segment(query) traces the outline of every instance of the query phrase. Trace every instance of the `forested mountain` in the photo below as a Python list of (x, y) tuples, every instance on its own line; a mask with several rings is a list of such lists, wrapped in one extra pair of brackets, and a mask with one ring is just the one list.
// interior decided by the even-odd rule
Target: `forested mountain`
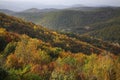
[(6, 9), (0, 9), (0, 12), (5, 13), (11, 15), (15, 13), (14, 11)]
[[(71, 7), (73, 8), (62, 9), (64, 10), (52, 9), (42, 9), (44, 10), (36, 9), (34, 8), (23, 11), (22, 12), (12, 13), (13, 16), (16, 16), (21, 18), (27, 21), (30, 21), (41, 25), (48, 28), (61, 31), (64, 32), (70, 32), (82, 34), (82, 35), (86, 34), (94, 37), (95, 38), (99, 38), (108, 41), (120, 43), (119, 34), (119, 32), (118, 32), (120, 28), (119, 29), (120, 21), (120, 8), (118, 7)], [(105, 31), (105, 30), (110, 30), (106, 32)], [(6, 11), (4, 11), (5, 13), (7, 12)], [(9, 14), (9, 12), (7, 11), (8, 12), (7, 14)], [(115, 29), (112, 29), (113, 28)]]
[(96, 23), (89, 26), (93, 26), (93, 30), (87, 33), (85, 33), (85, 35), (88, 34), (86, 35), (93, 36), (95, 38), (99, 38), (103, 40), (109, 41), (117, 43), (120, 43), (120, 35), (119, 37), (120, 33), (119, 31), (120, 29), (120, 16), (116, 16), (118, 17), (115, 17), (106, 21), (100, 23)]
[[(119, 57), (120, 50), (120, 46), (115, 44), (108, 41), (108, 42), (101, 39), (94, 38), (94, 35), (99, 37), (105, 37), (101, 35), (104, 34), (106, 29), (108, 28), (108, 30), (117, 31), (112, 35), (116, 35), (119, 30), (119, 22), (120, 21), (116, 20), (116, 16), (114, 14), (115, 20), (111, 19), (113, 20), (108, 20), (109, 17), (107, 17), (103, 20), (103, 28), (98, 29), (96, 25), (100, 26), (100, 24), (96, 22), (89, 22), (85, 23), (88, 24), (93, 25), (87, 33), (85, 31), (83, 35), (70, 33), (59, 32), (53, 31), (55, 30), (50, 30), (40, 25), (37, 25), (31, 22), (28, 22), (18, 18), (1, 13), (0, 14), (0, 80), (56, 80), (54, 79), (61, 80), (97, 80), (105, 80), (103, 79), (110, 80), (119, 80), (120, 76), (120, 55)], [(68, 12), (73, 15), (80, 12), (76, 12), (78, 11), (72, 12), (71, 10), (67, 10), (64, 14), (67, 16)], [(113, 27), (104, 27), (109, 22), (113, 24), (113, 26), (118, 25), (118, 27), (116, 26), (113, 30)], [(59, 10), (58, 12), (51, 13), (53, 12), (48, 12), (43, 15), (48, 15), (48, 13), (55, 14), (53, 13), (58, 13), (60, 16)], [(102, 21), (101, 18), (97, 20), (102, 22)], [(110, 41), (114, 41), (116, 38), (113, 40), (110, 39)], [(118, 42), (119, 41), (119, 37), (118, 37), (117, 41)], [(79, 13), (83, 14), (85, 13), (81, 12)], [(116, 14), (117, 12), (112, 11)], [(108, 33), (111, 31), (107, 31)], [(62, 15), (61, 18), (63, 18)], [(55, 16), (54, 19), (56, 19)], [(92, 35), (93, 37), (90, 36)], [(106, 40), (108, 39), (107, 37)]]
[[(75, 53), (80, 52), (84, 52), (89, 54), (90, 53), (90, 49), (92, 48), (96, 50), (93, 50), (97, 53), (99, 53), (99, 51), (102, 51), (100, 49), (93, 46), (89, 44), (88, 44), (85, 42), (80, 41), (76, 39), (71, 38), (65, 35), (60, 34), (56, 32), (48, 30), (48, 29), (42, 27), (29, 22), (25, 22), (21, 20), (14, 17), (7, 16), (4, 14), (0, 14), (0, 21), (1, 19), (0, 25), (1, 27), (6, 29), (7, 31), (14, 32), (20, 34), (25, 34), (33, 38), (37, 38), (42, 40), (42, 41), (50, 43), (52, 46), (56, 47), (60, 47), (64, 49), (66, 50), (64, 51), (70, 51), (74, 53), (75, 51)], [(84, 48), (88, 49), (86, 50), (88, 51), (83, 50), (82, 46), (84, 45)], [(77, 49), (74, 49), (75, 48)]]
[(81, 33), (83, 30), (83, 32), (86, 31), (86, 27), (88, 29), (87, 27), (93, 27), (88, 25), (103, 22), (116, 17), (119, 16), (120, 11), (119, 7), (97, 7), (99, 8), (93, 7), (77, 7), (79, 8), (75, 8), (71, 9), (71, 8), (61, 10), (57, 10), (53, 9), (53, 11), (44, 12), (44, 10), (40, 12), (28, 13), (24, 13), (24, 11), (19, 13), (15, 13), (14, 16), (17, 16), (26, 20), (34, 22), (38, 24), (40, 24), (44, 26), (52, 29), (56, 29), (72, 31), (72, 29), (74, 33), (74, 30)]
[[(100, 49), (95, 46), (95, 47), (91, 44), (87, 43), (86, 41), (82, 41), (75, 38), (69, 37), (65, 34), (65, 35), (60, 33), (54, 32), (56, 31), (49, 30), (39, 25), (33, 24), (35, 23), (27, 22), (26, 22), (20, 19), (14, 17), (8, 16), (4, 14), (1, 13), (0, 16), (0, 21), (1, 19), (0, 25), (1, 27), (6, 29), (7, 31), (14, 32), (20, 34), (25, 34), (33, 38), (37, 38), (42, 40), (42, 41), (51, 43), (52, 46), (56, 47), (60, 47), (64, 49), (66, 50), (64, 51), (70, 51), (74, 53), (75, 51), (75, 53), (79, 52), (83, 52), (84, 54), (84, 50), (81, 49), (83, 49), (82, 46), (85, 46), (83, 47), (89, 50), (85, 51), (86, 54), (88, 51), (88, 55), (90, 53), (90, 49), (92, 48), (96, 50), (94, 50), (96, 54), (97, 50), (99, 54), (99, 51), (101, 51)], [(72, 49), (75, 48), (77, 49)], [(118, 51), (117, 53), (119, 53)]]
[(36, 13), (45, 12), (49, 12), (54, 11), (59, 9), (52, 8), (40, 9), (34, 8), (30, 8), (32, 9), (28, 9), (21, 12), (22, 13), (34, 13), (32, 14)]

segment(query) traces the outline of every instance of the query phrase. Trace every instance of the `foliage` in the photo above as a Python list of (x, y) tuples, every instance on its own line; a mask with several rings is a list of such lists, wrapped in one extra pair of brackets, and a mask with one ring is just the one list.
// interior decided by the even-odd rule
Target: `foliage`
[(12, 42), (8, 43), (4, 50), (4, 55), (7, 56), (11, 53), (13, 53), (15, 50), (16, 46), (16, 42)]
[(63, 34), (48, 30), (44, 28), (34, 24), (33, 23), (25, 22), (23, 20), (8, 16), (0, 13), (0, 20), (1, 20), (0, 24), (4, 29), (0, 29), (0, 58), (0, 62), (4, 64), (1, 64), (0, 66), (4, 68), (0, 68), (0, 80), (119, 80), (120, 78), (120, 58), (119, 53), (120, 47), (104, 41), (92, 38), (77, 36), (78, 35), (72, 36), (72, 37), (65, 34)]
[(23, 80), (43, 80), (42, 77), (36, 74), (30, 73), (29, 73), (25, 75), (24, 76)]
[(4, 69), (0, 67), (0, 80), (4, 80), (8, 75), (8, 72)]

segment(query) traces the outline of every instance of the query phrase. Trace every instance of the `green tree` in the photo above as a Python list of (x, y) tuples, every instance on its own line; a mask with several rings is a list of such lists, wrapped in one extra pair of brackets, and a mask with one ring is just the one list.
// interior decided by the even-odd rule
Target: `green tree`
[(10, 53), (14, 53), (17, 43), (15, 42), (9, 42), (11, 43), (7, 44), (6, 48), (4, 50), (4, 56), (8, 56)]

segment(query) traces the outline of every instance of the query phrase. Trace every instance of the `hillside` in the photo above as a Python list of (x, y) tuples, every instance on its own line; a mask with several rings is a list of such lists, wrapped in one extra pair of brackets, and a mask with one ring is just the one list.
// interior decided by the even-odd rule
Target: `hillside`
[[(1, 19), (0, 25), (1, 27), (6, 29), (7, 31), (14, 32), (20, 34), (25, 34), (33, 38), (37, 38), (42, 40), (42, 41), (50, 43), (52, 46), (56, 47), (60, 47), (64, 49), (66, 50), (64, 51), (70, 51), (74, 53), (82, 52), (85, 53), (89, 54), (91, 52), (90, 50), (91, 48), (95, 49), (95, 53), (97, 52), (98, 54), (100, 50), (101, 52), (101, 49), (95, 47), (89, 44), (88, 44), (85, 42), (80, 41), (76, 39), (71, 38), (65, 35), (60, 34), (56, 32), (48, 30), (49, 29), (44, 28), (41, 26), (39, 26), (29, 22), (24, 22), (23, 20), (15, 18), (15, 17), (8, 16), (4, 14), (0, 14), (0, 21)], [(88, 50), (86, 51), (82, 50), (85, 48)], [(82, 47), (84, 44), (84, 48)]]
[(104, 28), (100, 30), (94, 31), (87, 34), (96, 38), (99, 38), (105, 41), (109, 41), (117, 43), (120, 43), (120, 35), (119, 37), (120, 34), (119, 29), (120, 31), (120, 26), (118, 25), (114, 25), (116, 26), (111, 26), (108, 28), (109, 27), (105, 28)]
[(23, 12), (17, 13), (16, 13), (13, 15), (21, 18), (22, 18), (26, 20), (31, 21), (35, 23), (40, 24), (51, 29), (55, 29), (59, 30), (58, 29), (62, 30), (73, 31), (73, 32), (76, 31), (80, 33), (84, 33), (82, 32), (87, 31), (86, 28), (86, 26), (92, 27), (93, 26), (89, 26), (89, 25), (100, 22), (103, 22), (113, 18), (114, 17), (120, 16), (119, 15), (120, 12), (119, 7), (100, 7), (102, 8), (98, 7), (99, 8), (93, 7), (78, 7), (76, 11), (76, 8), (71, 9), (71, 8), (61, 10), (57, 10), (48, 12), (42, 12), (44, 13), (40, 12), (28, 13), (27, 14)]
[[(115, 42), (113, 42), (114, 40), (111, 39), (110, 41), (106, 41), (101, 39), (95, 38), (87, 34), (87, 35), (74, 34), (74, 33), (61, 33), (73, 38), (75, 38), (84, 42), (86, 42), (94, 46), (100, 48), (100, 49), (104, 49), (109, 51), (113, 53), (119, 53), (119, 47), (120, 47), (119, 43), (117, 43), (118, 41), (117, 40), (119, 40), (119, 39), (116, 39), (116, 43)], [(109, 38), (110, 38), (110, 35)], [(112, 37), (112, 36), (111, 36)], [(116, 38), (117, 38), (117, 37)], [(119, 38), (119, 37), (118, 37)], [(111, 41), (111, 42), (110, 42)]]
[[(58, 10), (47, 12), (42, 12), (26, 13), (22, 12), (13, 14), (15, 16), (22, 18), (22, 19), (36, 23), (46, 27), (52, 29), (64, 32), (69, 32), (78, 33), (83, 35), (87, 35), (86, 34), (94, 37), (95, 38), (104, 39), (102, 40), (118, 43), (120, 43), (119, 35), (119, 31), (118, 31), (120, 28), (119, 29), (120, 17), (120, 8), (118, 7), (72, 7), (74, 8), (70, 8), (62, 10)], [(106, 32), (105, 30), (110, 30)]]
[[(118, 31), (120, 28), (119, 29), (120, 17), (120, 8), (118, 7), (71, 7), (73, 8), (62, 9), (64, 10), (50, 9), (42, 9), (44, 10), (36, 9), (34, 8), (30, 9), (20, 12), (18, 12), (11, 15), (19, 17), (27, 21), (30, 21), (48, 28), (51, 29), (57, 30), (63, 32), (69, 32), (78, 33), (83, 35), (87, 35), (107, 41), (118, 43), (120, 43), (119, 35), (119, 31)], [(105, 30), (110, 30), (106, 32)]]
[[(53, 79), (62, 80), (66, 79), (69, 80), (75, 80), (84, 79), (82, 80), (96, 79), (103, 80), (107, 78), (108, 80), (111, 79), (111, 80), (115, 79), (115, 80), (120, 78), (119, 75), (120, 67), (119, 63), (120, 63), (119, 59), (120, 47), (112, 44), (111, 43), (96, 39), (87, 37), (88, 36), (82, 36), (75, 34), (69, 34), (56, 32), (52, 30), (47, 29), (39, 25), (30, 22), (26, 22), (18, 18), (11, 16), (6, 15), (2, 13), (0, 13), (0, 63), (0, 80), (55, 80)], [(105, 75), (109, 73), (109, 76)]]
[(15, 13), (14, 11), (6, 9), (0, 9), (0, 12), (11, 15)]
[(107, 21), (99, 23), (94, 24), (90, 25), (93, 26), (93, 30), (87, 33), (84, 34), (87, 35), (95, 37), (93, 38), (98, 38), (103, 40), (117, 43), (120, 43), (120, 35), (119, 37), (120, 33), (119, 34), (120, 26), (120, 16), (116, 17), (115, 17)]
[(21, 12), (28, 13), (33, 13), (40, 12), (40, 9), (34, 8), (30, 8), (32, 9), (28, 9)]
[[(90, 54), (91, 51), (91, 47), (95, 53), (100, 53), (102, 49), (89, 43), (85, 41), (80, 40), (75, 38), (69, 37), (65, 34), (65, 35), (60, 33), (54, 32), (56, 31), (49, 30), (45, 28), (41, 27), (43, 26), (35, 25), (35, 24), (30, 22), (26, 22), (20, 19), (14, 17), (8, 16), (4, 14), (1, 13), (0, 16), (0, 21), (1, 19), (0, 25), (1, 27), (6, 29), (7, 31), (14, 32), (20, 34), (25, 34), (33, 38), (37, 38), (42, 40), (42, 41), (50, 43), (51, 45), (55, 47), (59, 47), (65, 50), (66, 51), (70, 51), (74, 53), (82, 52), (88, 54)], [(119, 53), (119, 50), (118, 51), (117, 48), (115, 54), (116, 52), (116, 54)], [(103, 49), (103, 51), (106, 50), (108, 49)], [(109, 48), (108, 51), (110, 51)], [(114, 51), (112, 52), (113, 54), (114, 52)], [(119, 49), (119, 46), (118, 48)]]

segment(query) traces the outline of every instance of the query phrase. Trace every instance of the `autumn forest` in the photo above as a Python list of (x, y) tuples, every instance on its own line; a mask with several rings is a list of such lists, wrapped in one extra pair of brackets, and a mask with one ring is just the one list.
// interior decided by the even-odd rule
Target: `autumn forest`
[[(120, 27), (120, 8), (101, 8), (96, 10), (88, 12), (87, 11), (83, 12), (75, 11), (71, 9), (65, 11), (65, 10), (60, 11), (56, 12), (53, 9), (53, 12), (49, 11), (45, 12), (41, 16), (40, 24), (36, 24), (39, 23), (33, 19), (38, 19), (33, 16), (37, 16), (36, 14), (28, 13), (29, 12), (9, 14), (2, 11), (0, 14), (0, 80), (120, 80), (120, 31), (119, 33)], [(89, 22), (90, 18), (94, 17), (93, 21)], [(81, 14), (78, 19), (75, 15), (78, 15)], [(111, 16), (111, 17), (106, 16), (105, 13)], [(76, 26), (74, 29), (70, 26)], [(55, 14), (56, 18), (54, 19), (53, 15), (54, 16)], [(69, 16), (73, 16), (74, 14), (74, 17), (72, 18)], [(78, 26), (79, 20), (81, 22)], [(83, 25), (79, 28), (77, 27), (81, 25)], [(81, 17), (85, 20), (82, 21)], [(105, 11), (108, 10), (110, 10), (110, 12)], [(59, 24), (63, 23), (63, 25), (59, 25)], [(69, 20), (73, 20), (72, 19), (74, 20), (69, 22)], [(52, 28), (49, 27), (53, 26)], [(66, 23), (64, 23), (65, 20)], [(26, 16), (24, 15), (27, 14)], [(45, 16), (44, 18), (42, 17)], [(65, 19), (62, 18), (64, 17)]]

